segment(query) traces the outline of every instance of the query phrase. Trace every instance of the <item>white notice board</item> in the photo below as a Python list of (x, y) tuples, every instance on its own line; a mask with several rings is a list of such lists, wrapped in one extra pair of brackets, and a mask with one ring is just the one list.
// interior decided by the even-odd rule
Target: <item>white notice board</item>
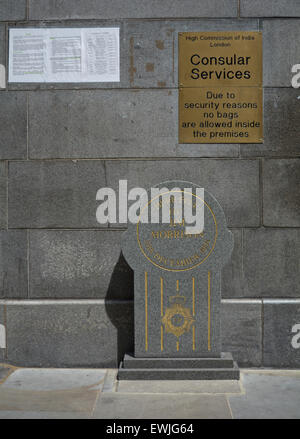
[(105, 28), (18, 28), (9, 30), (9, 82), (13, 83), (18, 82), (60, 82), (64, 83), (81, 82), (120, 82), (120, 57), (119, 28)]

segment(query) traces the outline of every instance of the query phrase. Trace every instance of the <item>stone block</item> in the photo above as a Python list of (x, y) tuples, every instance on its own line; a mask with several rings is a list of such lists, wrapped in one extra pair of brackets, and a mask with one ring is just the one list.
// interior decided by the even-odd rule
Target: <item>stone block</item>
[(28, 294), (27, 277), (27, 231), (0, 231), (0, 298), (27, 298)]
[(225, 266), (222, 271), (221, 286), (221, 293), (223, 298), (234, 298), (243, 297), (243, 278), (242, 255), (242, 229), (234, 229), (230, 231), (234, 234), (234, 248), (230, 259)]
[(26, 5), (27, 1), (25, 0), (1, 0), (0, 19), (0, 21), (8, 21), (25, 20), (26, 18)]
[(264, 144), (241, 144), (241, 153), (242, 157), (285, 156), (298, 156), (299, 152), (300, 130), (298, 129), (299, 109), (299, 90), (290, 88), (264, 88)]
[(7, 227), (7, 166), (4, 162), (0, 162), (0, 229), (3, 229)]
[[(292, 66), (299, 63), (300, 55), (300, 50), (298, 42), (300, 38), (300, 20), (294, 19), (288, 20), (263, 20), (263, 44), (264, 64), (263, 68), (264, 74), (264, 86), (273, 87), (291, 87), (291, 80), (294, 75), (291, 71)], [(299, 6), (299, 13), (300, 11), (300, 4)]]
[(21, 93), (1, 91), (0, 117), (1, 121), (0, 130), (0, 159), (21, 159), (26, 158), (27, 152), (27, 100), (26, 93), (20, 92)]
[(257, 0), (240, 0), (240, 13), (241, 17), (300, 17), (300, 5), (298, 0), (263, 0), (265, 1)]
[(121, 302), (112, 302), (104, 304), (75, 302), (71, 303), (50, 303), (44, 305), (42, 301), (17, 304), (7, 305), (7, 354), (9, 363), (26, 367), (30, 366), (35, 367), (116, 367), (126, 352), (133, 350), (133, 319), (131, 303)]
[(299, 159), (277, 159), (273, 160), (265, 160), (263, 164), (263, 222), (265, 226), (274, 227), (300, 227), (300, 200), (299, 196), (300, 188), (300, 163)]
[(34, 20), (73, 19), (94, 19), (99, 18), (103, 19), (126, 18), (165, 18), (206, 17), (237, 17), (237, 0), (203, 0), (200, 2), (197, 0), (185, 0), (184, 3), (179, 0), (165, 0), (162, 2), (155, 0), (132, 0), (125, 5), (121, 0), (111, 0), (108, 2), (104, 0), (87, 0), (84, 2), (79, 2), (75, 0), (69, 0), (67, 5), (65, 2), (54, 2), (51, 0), (44, 0), (42, 4), (39, 0), (29, 0), (29, 18)]
[(300, 300), (270, 300), (263, 300), (264, 312), (264, 356), (263, 365), (266, 367), (278, 367), (299, 368), (300, 364)]
[(30, 231), (30, 298), (105, 298), (109, 300), (116, 299), (133, 299), (133, 273), (121, 254), (120, 244), (122, 232), (118, 231)]
[(300, 290), (299, 249), (300, 229), (263, 229), (250, 229), (244, 231), (244, 253), (243, 258), (245, 290), (244, 295), (248, 297), (268, 297), (295, 298), (300, 297)]
[(93, 228), (101, 226), (96, 220), (96, 211), (98, 204), (96, 200), (96, 194), (99, 188), (106, 186), (104, 165), (102, 161), (45, 161), (27, 162), (11, 162), (9, 176), (9, 227), (18, 228)]
[(227, 219), (227, 223), (228, 227), (258, 226), (260, 222), (259, 207), (259, 187), (258, 178), (259, 170), (257, 161), (236, 160), (216, 160), (204, 159), (200, 160), (187, 160), (173, 161), (169, 160), (159, 161), (106, 161), (107, 182), (108, 186), (118, 190), (119, 179), (128, 179), (128, 190), (134, 187), (142, 187), (147, 189), (163, 181), (180, 179), (186, 181), (190, 181), (203, 187), (216, 197), (224, 211)]
[(258, 367), (262, 365), (262, 305), (260, 300), (243, 300), (239, 301), (227, 300), (222, 302), (221, 336), (222, 334), (222, 350), (227, 351), (232, 353), (233, 357), (240, 367)]
[(177, 139), (177, 91), (166, 90), (132, 91), (122, 90), (104, 91), (63, 91), (39, 93), (31, 93), (29, 106), (30, 122), (29, 154), (31, 158), (80, 158), (169, 156), (175, 155)]

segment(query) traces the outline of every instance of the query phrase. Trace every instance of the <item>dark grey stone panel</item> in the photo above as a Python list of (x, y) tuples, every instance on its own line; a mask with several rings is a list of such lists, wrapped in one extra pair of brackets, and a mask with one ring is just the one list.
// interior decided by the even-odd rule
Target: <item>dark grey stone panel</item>
[(300, 17), (300, 5), (298, 0), (240, 0), (240, 13), (241, 17)]
[(244, 231), (244, 254), (243, 258), (245, 282), (245, 296), (252, 297), (274, 297), (295, 298), (300, 297), (300, 288), (299, 249), (300, 229), (263, 229), (250, 229)]
[(177, 139), (177, 91), (166, 90), (132, 91), (121, 90), (107, 91), (63, 91), (39, 93), (31, 93), (29, 107), (30, 121), (29, 148), (30, 158), (70, 158), (135, 157), (170, 156), (175, 155)]
[(27, 231), (0, 231), (0, 298), (28, 298), (27, 288)]
[(9, 174), (9, 227), (14, 228), (83, 228), (88, 227), (93, 228), (102, 226), (96, 220), (96, 211), (98, 204), (96, 200), (96, 194), (99, 188), (106, 186), (104, 165), (103, 161), (72, 161), (55, 161), (29, 162), (11, 162)]
[(0, 127), (0, 159), (19, 159), (26, 158), (27, 150), (27, 100), (26, 93), (7, 92), (2, 91), (0, 96), (1, 100), (0, 111), (0, 118), (1, 122)]
[(242, 255), (242, 229), (235, 229), (230, 231), (234, 234), (234, 248), (229, 262), (225, 266), (222, 271), (221, 286), (221, 292), (223, 298), (232, 298), (243, 297), (243, 278)]
[(262, 321), (261, 317), (262, 309), (262, 305), (260, 301), (226, 301), (222, 303), (222, 317), (221, 324), (222, 346), (222, 351), (227, 351), (232, 353), (234, 359), (240, 367), (256, 367), (261, 366), (262, 356)]
[(272, 88), (268, 89), (264, 89), (264, 144), (241, 144), (241, 155), (245, 157), (255, 156), (253, 157), (266, 156), (299, 156), (299, 144), (300, 140), (299, 119), (299, 90), (291, 88)]
[(163, 181), (180, 179), (193, 182), (204, 188), (216, 197), (224, 211), (227, 219), (228, 227), (258, 226), (260, 221), (259, 212), (259, 204), (258, 161), (249, 160), (241, 160), (237, 161), (233, 160), (219, 160), (201, 159), (203, 160), (149, 161), (106, 161), (107, 180), (108, 186), (118, 190), (119, 179), (128, 179), (128, 191), (133, 187), (142, 187), (147, 189)]
[(37, 304), (7, 305), (7, 354), (9, 363), (22, 366), (47, 367), (116, 367), (126, 352), (133, 350), (133, 325), (132, 304), (124, 302), (117, 302), (109, 304), (81, 304), (77, 302), (77, 304)]
[(1, 0), (0, 15), (0, 21), (9, 21), (22, 20), (26, 19), (26, 5), (27, 1), (25, 0)]
[(132, 271), (122, 256), (120, 244), (122, 232), (114, 231), (30, 231), (30, 298), (84, 298), (129, 299), (133, 298), (133, 275)]
[[(298, 43), (300, 38), (300, 20), (295, 19), (291, 20), (263, 20), (263, 54), (264, 64), (263, 68), (264, 74), (264, 85), (271, 87), (291, 87), (291, 80), (294, 75), (291, 71), (292, 65), (299, 64), (300, 54), (300, 48)], [(300, 17), (300, 3), (298, 2), (299, 15)], [(260, 2), (261, 5), (266, 2)]]
[(84, 2), (75, 0), (70, 0), (67, 2), (54, 2), (51, 0), (44, 0), (41, 4), (40, 0), (29, 0), (29, 19), (88, 19), (99, 18), (103, 19), (124, 18), (165, 18), (176, 17), (180, 18), (189, 17), (237, 17), (237, 0), (203, 0), (200, 2), (197, 0), (186, 0), (183, 2), (179, 0), (166, 0), (162, 1), (156, 0), (132, 0), (124, 5), (123, 0), (111, 0), (108, 2), (104, 0), (85, 0)]
[(277, 227), (300, 227), (300, 159), (277, 159), (275, 160), (265, 160), (263, 164), (263, 222), (265, 226)]
[(263, 365), (266, 367), (280, 367), (299, 368), (300, 364), (300, 300), (291, 300), (287, 301), (275, 300), (264, 300), (264, 360)]
[(4, 162), (0, 162), (0, 229), (2, 228), (6, 228), (7, 226), (7, 166)]
[(118, 372), (118, 379), (121, 380), (239, 380), (240, 376), (239, 369), (235, 364), (235, 367), (231, 369), (175, 369), (126, 369), (120, 368)]

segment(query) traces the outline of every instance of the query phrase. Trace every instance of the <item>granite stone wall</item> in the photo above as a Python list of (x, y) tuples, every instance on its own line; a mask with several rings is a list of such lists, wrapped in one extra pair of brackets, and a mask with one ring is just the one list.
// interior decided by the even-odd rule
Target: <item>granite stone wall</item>
[[(121, 39), (121, 83), (57, 84), (7, 84), (0, 92), (0, 322), (6, 329), (6, 344), (0, 348), (0, 361), (25, 366), (89, 366), (114, 367), (125, 352), (133, 349), (133, 274), (120, 253), (120, 238), (125, 225), (101, 226), (96, 222), (96, 192), (101, 187), (108, 186), (116, 188), (120, 179), (126, 178), (131, 186), (147, 187), (167, 179), (190, 180), (208, 189), (221, 203), (235, 238), (234, 253), (222, 276), (222, 342), (224, 351), (231, 351), (242, 367), (300, 367), (300, 349), (293, 347), (293, 328), (300, 323), (300, 164), (299, 157), (300, 135), (299, 122), (300, 108), (299, 91), (291, 86), (291, 66), (300, 63), (300, 2), (295, 0), (105, 0), (0, 0), (0, 65), (8, 66), (8, 28), (18, 27), (119, 26)], [(180, 31), (216, 31), (221, 30), (261, 30), (263, 35), (264, 79), (264, 144), (183, 145), (178, 143), (178, 123), (177, 36)]]

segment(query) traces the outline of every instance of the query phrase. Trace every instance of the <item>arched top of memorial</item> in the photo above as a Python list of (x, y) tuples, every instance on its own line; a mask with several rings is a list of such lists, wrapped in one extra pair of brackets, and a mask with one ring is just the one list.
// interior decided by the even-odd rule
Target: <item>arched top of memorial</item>
[[(129, 222), (127, 231), (122, 236), (122, 251), (129, 265), (135, 270), (161, 270), (165, 272), (188, 273), (192, 271), (204, 269), (214, 271), (219, 271), (229, 258), (233, 247), (233, 234), (228, 230), (224, 213), (218, 201), (204, 188), (189, 182), (176, 180), (163, 182), (148, 190), (136, 203), (133, 209), (139, 208), (136, 223)], [(170, 211), (170, 219), (166, 213)], [(195, 223), (190, 223), (193, 218)], [(177, 221), (181, 216), (181, 222)]]

